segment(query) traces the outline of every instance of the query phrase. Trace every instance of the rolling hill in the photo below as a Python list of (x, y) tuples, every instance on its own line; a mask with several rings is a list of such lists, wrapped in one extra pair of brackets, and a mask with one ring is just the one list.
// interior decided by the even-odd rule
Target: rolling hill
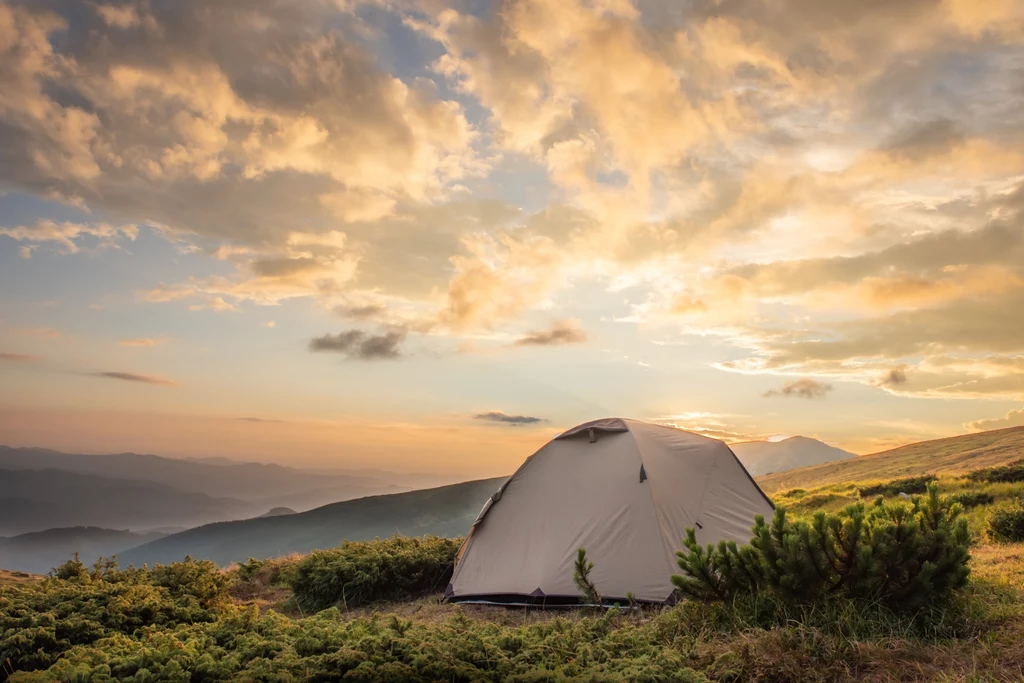
[(795, 436), (779, 441), (755, 441), (730, 444), (731, 448), (752, 476), (757, 476), (825, 463), (857, 457), (856, 454), (834, 447), (815, 439), (801, 436)]
[(44, 531), (24, 534), (9, 538), (0, 538), (0, 555), (5, 569), (16, 571), (44, 574), (71, 557), (77, 551), (83, 562), (90, 564), (99, 558), (114, 555), (126, 549), (162, 537), (160, 533), (137, 534), (128, 531), (91, 527), (54, 528)]
[(256, 504), (261, 512), (273, 507), (283, 506), (303, 510), (334, 502), (376, 494), (409, 490), (375, 477), (304, 470), (273, 464), (186, 460), (146, 454), (127, 453), (94, 455), (65, 453), (41, 448), (15, 448), (0, 446), (0, 470), (53, 470), (121, 479), (144, 480), (207, 496), (242, 499)]
[(264, 507), (233, 498), (213, 497), (203, 493), (180, 490), (160, 483), (54, 470), (0, 470), (0, 510), (7, 511), (0, 515), (0, 535), (7, 536), (61, 527), (84, 526), (116, 528), (149, 529), (162, 526), (193, 526), (219, 520), (244, 518), (264, 511)]
[(415, 536), (430, 534), (451, 537), (464, 535), (486, 501), (505, 479), (493, 478), (398, 494), (374, 496), (331, 504), (301, 513), (210, 524), (162, 538), (121, 553), (118, 558), (122, 566), (174, 562), (188, 554), (197, 559), (210, 559), (222, 565), (243, 561), (250, 557), (267, 558), (334, 547), (346, 540), (365, 540), (397, 534)]
[(939, 473), (954, 474), (1005, 463), (1024, 457), (1024, 427), (1009, 428), (915, 443), (882, 452), (759, 477), (757, 481), (763, 490), (769, 494), (793, 488), (810, 488), (836, 483), (870, 481)]

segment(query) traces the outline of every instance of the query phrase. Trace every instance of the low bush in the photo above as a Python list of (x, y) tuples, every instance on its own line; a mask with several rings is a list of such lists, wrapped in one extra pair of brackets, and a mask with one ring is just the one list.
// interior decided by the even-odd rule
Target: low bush
[(267, 586), (276, 585), (287, 585), (290, 581), (291, 575), (301, 558), (297, 553), (289, 556), (269, 559), (260, 559), (250, 558), (236, 567), (234, 573), (238, 580), (244, 583), (256, 583)]
[(967, 509), (992, 504), (995, 500), (994, 496), (990, 493), (982, 491), (967, 491), (955, 494), (949, 497), (950, 501), (958, 503), (962, 508)]
[(811, 521), (789, 521), (784, 508), (778, 507), (770, 524), (761, 516), (757, 516), (750, 544), (741, 546), (729, 541), (703, 547), (697, 543), (693, 528), (689, 529), (684, 551), (677, 552), (679, 565), (684, 573), (672, 577), (674, 583), (685, 595), (706, 600), (734, 600), (737, 596), (769, 590), (792, 602), (821, 602), (836, 596), (872, 601), (878, 600), (896, 609), (913, 609), (938, 602), (966, 583), (971, 538), (959, 505), (939, 497), (937, 487), (931, 486), (926, 497), (914, 497), (911, 502), (886, 504), (880, 499), (870, 506), (854, 504), (837, 514), (816, 513)]
[(988, 532), (990, 538), (994, 541), (1003, 543), (1016, 542), (1024, 542), (1024, 504), (1019, 499), (1014, 506), (996, 510), (990, 518)]
[(937, 478), (932, 475), (903, 478), (866, 486), (859, 488), (859, 493), (862, 498), (868, 498), (879, 495), (886, 496), (894, 496), (900, 493), (913, 494), (922, 494), (926, 492), (929, 484)]
[(56, 568), (45, 581), (0, 591), (0, 662), (10, 661), (15, 670), (47, 669), (72, 649), (88, 646), (118, 634), (133, 634), (144, 628), (175, 628), (180, 625), (216, 621), (218, 600), (211, 600), (211, 580), (206, 574), (207, 566), (195, 567), (196, 563), (177, 563), (149, 571), (144, 569), (119, 569), (113, 560), (99, 561), (91, 572), (76, 558)]
[(405, 599), (444, 589), (451, 577), (460, 540), (434, 537), (408, 538), (396, 537), (368, 542), (348, 542), (332, 550), (314, 551), (297, 563), (289, 579), (297, 603), (302, 609), (321, 610), (337, 605), (351, 608), (375, 601)]
[(232, 581), (230, 577), (220, 571), (216, 564), (208, 560), (194, 560), (187, 555), (184, 561), (165, 565), (157, 565), (151, 571), (149, 577), (153, 585), (167, 588), (174, 597), (190, 595), (198, 599), (201, 605), (209, 606), (225, 599)]
[(971, 472), (967, 475), (969, 480), (978, 482), (999, 483), (1011, 483), (1024, 482), (1024, 458), (1003, 466), (994, 467), (977, 470)]

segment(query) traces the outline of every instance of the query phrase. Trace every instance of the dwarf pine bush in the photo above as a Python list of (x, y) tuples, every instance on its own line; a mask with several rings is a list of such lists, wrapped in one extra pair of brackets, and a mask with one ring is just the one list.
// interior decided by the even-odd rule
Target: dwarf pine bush
[(879, 600), (896, 609), (912, 609), (944, 598), (967, 582), (971, 538), (959, 505), (940, 498), (936, 486), (930, 486), (926, 497), (914, 497), (910, 503), (884, 503), (880, 497), (871, 505), (855, 504), (836, 514), (819, 512), (809, 521), (790, 521), (784, 508), (777, 508), (770, 524), (758, 515), (750, 544), (742, 545), (725, 541), (702, 548), (697, 542), (693, 528), (688, 530), (684, 551), (677, 552), (678, 563), (684, 574), (672, 576), (673, 583), (687, 596), (708, 600), (730, 600), (740, 595), (770, 590), (793, 602), (815, 602), (837, 595), (853, 599)]
[(859, 488), (859, 493), (862, 498), (870, 498), (878, 495), (887, 496), (894, 496), (900, 493), (913, 494), (922, 494), (926, 492), (930, 484), (937, 478), (933, 475), (903, 478), (866, 486)]
[(433, 591), (442, 591), (452, 576), (455, 556), (462, 540), (433, 537), (408, 538), (396, 536), (390, 539), (365, 542), (347, 542), (337, 548), (311, 553), (297, 563), (288, 578), (297, 603), (304, 609), (321, 610), (337, 605), (350, 608), (376, 601), (411, 598)]
[(1002, 543), (1024, 542), (1024, 504), (1019, 499), (1014, 506), (1001, 508), (995, 511), (990, 518), (988, 532), (991, 540)]
[(1024, 482), (1024, 458), (1002, 466), (994, 467), (977, 470), (971, 472), (967, 475), (969, 480), (977, 482), (998, 483), (1009, 483)]
[(591, 605), (602, 605), (602, 598), (591, 577), (591, 573), (594, 566), (593, 562), (588, 560), (585, 549), (579, 548), (577, 554), (577, 558), (574, 565), (574, 581), (580, 593), (580, 598), (581, 602)]
[(982, 491), (966, 491), (954, 494), (949, 497), (950, 501), (958, 503), (964, 510), (994, 503), (995, 499), (994, 495), (990, 493)]

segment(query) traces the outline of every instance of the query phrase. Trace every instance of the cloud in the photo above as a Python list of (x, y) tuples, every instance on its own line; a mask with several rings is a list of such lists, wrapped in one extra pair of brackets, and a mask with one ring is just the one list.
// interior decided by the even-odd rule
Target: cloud
[[(140, 300), (195, 310), (234, 311), (306, 298), (350, 321), (442, 337), (512, 339), (539, 310), (569, 317), (596, 302), (629, 309), (607, 317), (720, 348), (719, 370), (857, 382), (903, 396), (1024, 398), (1024, 343), (1015, 324), (1024, 301), (1024, 160), (1019, 102), (1022, 9), (1014, 2), (778, 3), (744, 0), (667, 3), (565, 0), (500, 0), (485, 13), (446, 3), (379, 3), (372, 13), (352, 10), (360, 3), (184, 0), (172, 3), (7, 3), (0, 2), (0, 150), (0, 183), (110, 219), (34, 222), (0, 229), (25, 258), (49, 248), (69, 253), (129, 245), (142, 224), (174, 244), (191, 263), (180, 280), (140, 284)], [(400, 354), (401, 341), (367, 334), (334, 351), (352, 356)], [(587, 337), (582, 329), (556, 326), (522, 335), (515, 344), (576, 343)], [(398, 65), (389, 56), (398, 40), (415, 47)], [(407, 43), (409, 29), (431, 44)]]
[(159, 344), (163, 343), (164, 339), (148, 338), (134, 338), (130, 339), (121, 339), (117, 341), (118, 345), (128, 347), (153, 347)]
[(36, 355), (6, 352), (0, 352), (0, 360), (21, 363), (28, 363), (35, 362), (41, 359), (41, 357)]
[(338, 306), (333, 309), (334, 313), (342, 317), (355, 320), (363, 320), (372, 319), (383, 314), (387, 311), (387, 307), (381, 304), (366, 304), (358, 305), (344, 304)]
[(448, 284), (447, 303), (440, 315), (440, 322), (457, 330), (480, 328), (486, 329), (505, 322), (536, 306), (552, 291), (557, 288), (561, 277), (563, 255), (550, 238), (535, 235), (515, 236), (505, 233), (495, 237), (477, 233), (464, 237), (461, 244), (470, 254), (451, 256), (455, 272)]
[(401, 346), (408, 334), (406, 329), (393, 329), (377, 335), (371, 335), (361, 330), (350, 330), (332, 335), (328, 334), (312, 339), (309, 344), (309, 350), (315, 352), (335, 352), (345, 354), (350, 358), (365, 360), (395, 359), (401, 357), (403, 353)]
[(111, 379), (165, 386), (179, 386), (176, 382), (168, 379), (155, 376), (124, 372), (106, 371), (90, 373), (94, 376)]
[(899, 366), (889, 369), (888, 371), (879, 381), (879, 385), (884, 386), (896, 386), (905, 384), (908, 380), (905, 366)]
[(58, 222), (40, 219), (30, 226), (22, 225), (8, 228), (0, 227), (0, 234), (18, 241), (30, 242), (31, 244), (21, 247), (20, 256), (26, 259), (31, 258), (33, 252), (40, 244), (55, 243), (60, 245), (65, 253), (72, 254), (77, 253), (82, 249), (85, 242), (84, 238), (92, 238), (96, 248), (105, 248), (116, 247), (120, 239), (135, 240), (138, 234), (138, 228), (133, 225), (114, 226), (104, 223), (91, 224), (70, 222)]
[(239, 417), (235, 420), (254, 423), (282, 423), (284, 420), (253, 417)]
[(788, 397), (794, 397), (806, 399), (816, 399), (823, 398), (834, 388), (829, 384), (808, 378), (803, 378), (796, 380), (784, 383), (781, 389), (777, 390), (769, 390), (762, 395), (765, 397), (773, 397), (777, 396)]
[(580, 326), (579, 320), (568, 319), (555, 322), (550, 328), (541, 330), (532, 330), (517, 339), (514, 344), (518, 346), (551, 346), (586, 343), (589, 334)]
[(970, 422), (964, 424), (964, 428), (974, 431), (980, 431), (1013, 427), (1024, 426), (1024, 408), (1008, 411), (1003, 418), (986, 419)]
[(519, 415), (511, 415), (499, 410), (492, 410), (479, 413), (473, 415), (473, 419), (501, 424), (515, 427), (542, 423), (548, 421), (545, 419), (531, 416)]
[(223, 297), (218, 296), (214, 296), (208, 298), (204, 303), (190, 304), (188, 310), (193, 311), (210, 310), (218, 312), (241, 312), (237, 306), (225, 301)]
[[(211, 7), (200, 0), (125, 6), (94, 2), (95, 12), (77, 12), (67, 4), (53, 3), (48, 7), (0, 5), (0, 23), (10, 35), (0, 44), (5, 102), (0, 109), (0, 144), (6, 151), (0, 179), (31, 192), (87, 201), (107, 211), (158, 222), (179, 234), (197, 234), (252, 244), (281, 243), (296, 205), (321, 226), (333, 220), (354, 221), (383, 217), (401, 200), (429, 201), (446, 193), (448, 186), (487, 170), (474, 148), (476, 134), (457, 101), (438, 98), (436, 89), (419, 79), (408, 83), (382, 70), (357, 37), (359, 23), (334, 3), (279, 3), (268, 0)], [(291, 193), (290, 209), (279, 203)], [(139, 187), (160, 188), (153, 192), (138, 192)], [(50, 42), (57, 31), (66, 39)]]

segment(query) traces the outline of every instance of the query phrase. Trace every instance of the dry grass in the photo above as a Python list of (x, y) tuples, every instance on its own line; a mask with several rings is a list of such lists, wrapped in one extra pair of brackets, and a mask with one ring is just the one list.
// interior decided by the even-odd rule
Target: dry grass
[(7, 586), (21, 585), (42, 580), (42, 576), (27, 573), (18, 571), (11, 571), (0, 569), (0, 587)]
[(961, 474), (971, 470), (1005, 464), (1024, 456), (1024, 427), (1011, 428), (917, 443), (880, 453), (767, 475), (757, 479), (759, 486), (769, 494), (798, 487), (809, 488), (855, 481), (867, 483), (928, 474)]

